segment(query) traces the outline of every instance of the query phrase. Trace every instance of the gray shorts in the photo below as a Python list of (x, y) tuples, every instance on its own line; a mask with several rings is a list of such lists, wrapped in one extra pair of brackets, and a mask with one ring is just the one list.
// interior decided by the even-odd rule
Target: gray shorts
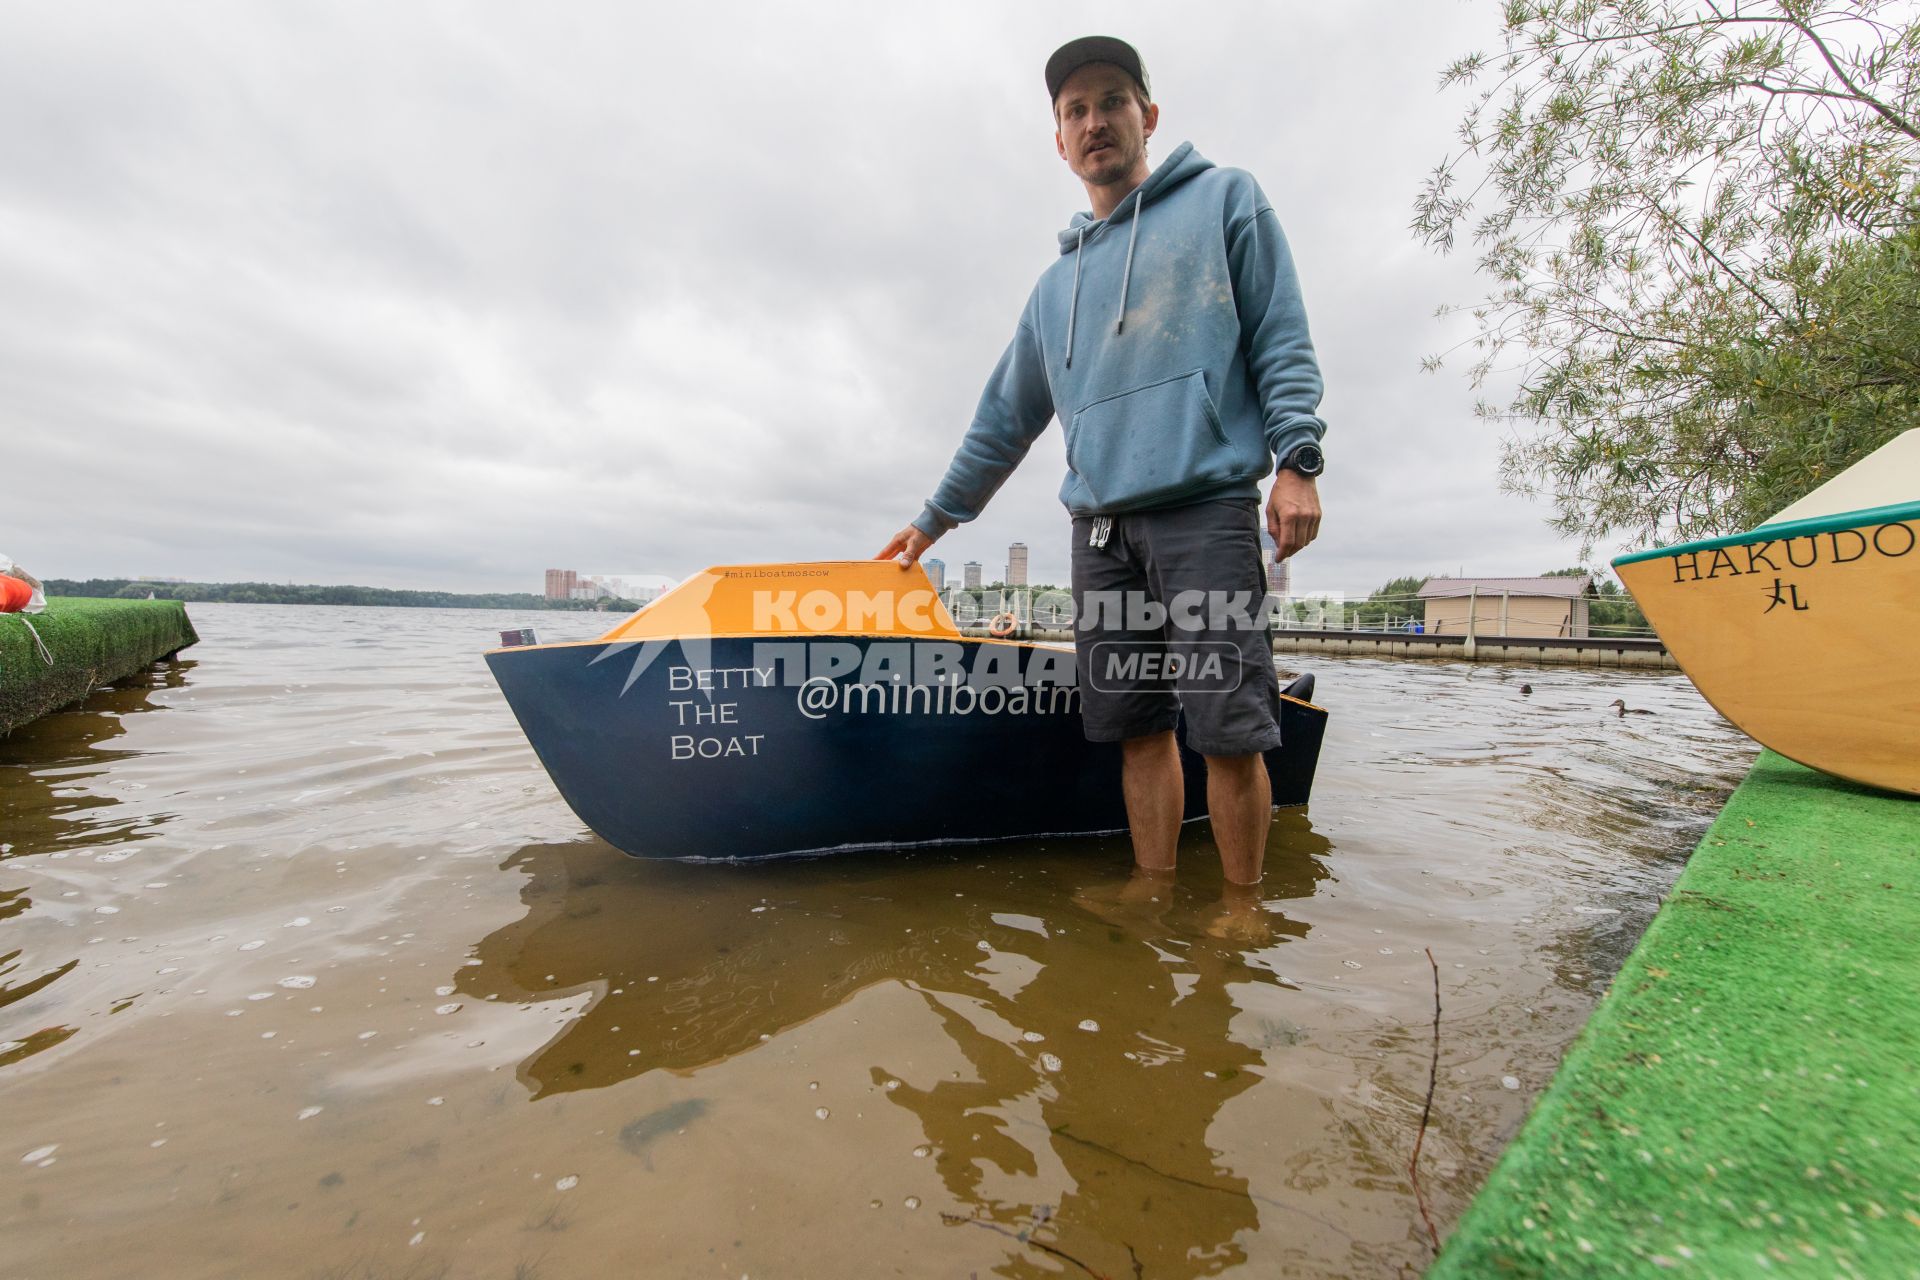
[[(1204, 756), (1242, 756), (1279, 746), (1278, 688), (1264, 606), (1266, 585), (1260, 551), (1257, 500), (1230, 498), (1112, 517), (1073, 518), (1072, 571), (1078, 673), (1086, 737), (1095, 742), (1119, 741), (1172, 730), (1184, 711), (1186, 744)], [(1097, 545), (1100, 520), (1108, 521), (1103, 545)]]

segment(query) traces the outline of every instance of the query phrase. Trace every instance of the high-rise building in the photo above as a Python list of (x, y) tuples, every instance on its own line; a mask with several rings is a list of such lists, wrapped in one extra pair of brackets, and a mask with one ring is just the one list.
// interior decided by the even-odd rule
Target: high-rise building
[(1290, 560), (1279, 559), (1276, 545), (1270, 532), (1263, 528), (1259, 534), (1262, 551), (1262, 562), (1265, 569), (1268, 592), (1284, 597), (1290, 595)]
[(563, 600), (572, 598), (572, 594), (579, 584), (578, 574), (576, 570), (547, 569), (545, 575), (545, 598)]
[(936, 558), (922, 558), (920, 563), (928, 578), (933, 588), (937, 592), (944, 590), (945, 584), (945, 565), (943, 560)]
[(963, 585), (968, 589), (979, 589), (982, 584), (982, 565), (978, 562), (966, 562), (963, 567)]
[(1005, 583), (1010, 586), (1028, 586), (1028, 548), (1024, 542), (1014, 542), (1009, 547)]

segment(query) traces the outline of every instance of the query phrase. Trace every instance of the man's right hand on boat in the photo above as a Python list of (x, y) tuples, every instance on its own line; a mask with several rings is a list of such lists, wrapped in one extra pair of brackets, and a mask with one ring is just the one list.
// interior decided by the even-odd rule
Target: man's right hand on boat
[(916, 563), (924, 552), (932, 545), (933, 540), (911, 523), (894, 535), (875, 559), (896, 559), (905, 567)]

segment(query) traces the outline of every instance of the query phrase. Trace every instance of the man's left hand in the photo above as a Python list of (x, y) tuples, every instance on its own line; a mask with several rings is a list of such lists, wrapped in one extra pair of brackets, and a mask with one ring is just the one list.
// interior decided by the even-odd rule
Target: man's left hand
[(1322, 513), (1315, 481), (1294, 471), (1283, 469), (1277, 472), (1266, 508), (1266, 526), (1276, 545), (1275, 560), (1285, 560), (1303, 549), (1318, 536)]

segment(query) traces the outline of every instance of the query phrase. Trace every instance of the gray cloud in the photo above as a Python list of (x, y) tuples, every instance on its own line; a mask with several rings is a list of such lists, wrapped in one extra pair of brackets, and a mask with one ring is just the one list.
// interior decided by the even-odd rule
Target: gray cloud
[[(1421, 374), (1418, 359), (1456, 339), (1433, 308), (1477, 295), (1469, 262), (1433, 258), (1405, 230), (1418, 178), (1447, 148), (1460, 103), (1435, 94), (1439, 64), (1493, 35), (1494, 5), (1232, 5), (1209, 10), (1203, 27), (1163, 6), (1011, 7), (952, 13), (915, 6), (526, 6), (82, 5), (9, 8), (0, 55), (0, 416), (11, 478), (0, 547), (46, 577), (143, 573), (474, 589), (536, 589), (547, 565), (684, 573), (710, 562), (870, 555), (931, 491), (1064, 221), (1086, 198), (1054, 153), (1039, 65), (1059, 41), (1094, 28), (1128, 36), (1145, 52), (1164, 111), (1157, 155), (1181, 139), (1262, 179), (1293, 241), (1328, 382), (1327, 525), (1295, 575), (1307, 587), (1360, 590), (1405, 571), (1534, 572), (1574, 558), (1533, 506), (1497, 494), (1495, 432), (1473, 421), (1461, 373)], [(1052, 430), (978, 523), (945, 539), (936, 554), (1000, 569), (1009, 540), (1029, 542), (1037, 577), (1064, 579), (1066, 517), (1053, 496), (1065, 461)]]

